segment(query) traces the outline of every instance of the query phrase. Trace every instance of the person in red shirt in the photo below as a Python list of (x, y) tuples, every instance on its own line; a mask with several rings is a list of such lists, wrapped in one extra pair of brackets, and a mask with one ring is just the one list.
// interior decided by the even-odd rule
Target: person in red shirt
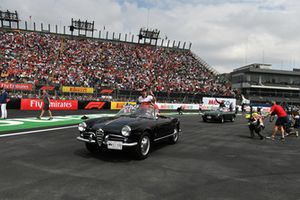
[(287, 113), (285, 111), (280, 105), (277, 105), (275, 101), (272, 101), (272, 106), (269, 115), (277, 115), (278, 118), (277, 119), (275, 123), (275, 125), (272, 134), (271, 138), (273, 141), (278, 130), (280, 130), (281, 131), (282, 137), (281, 139), (284, 140), (284, 132), (285, 134), (284, 126), (288, 121)]

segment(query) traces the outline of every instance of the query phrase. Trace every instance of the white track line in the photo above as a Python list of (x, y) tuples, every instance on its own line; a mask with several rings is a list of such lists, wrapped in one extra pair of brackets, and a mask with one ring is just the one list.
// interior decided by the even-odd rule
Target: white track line
[(45, 129), (37, 130), (30, 131), (20, 132), (14, 133), (4, 134), (0, 135), (0, 139), (2, 137), (7, 137), (14, 136), (23, 135), (35, 133), (44, 132), (58, 130), (73, 128), (77, 127), (77, 125), (73, 125), (73, 126), (60, 127), (54, 128)]

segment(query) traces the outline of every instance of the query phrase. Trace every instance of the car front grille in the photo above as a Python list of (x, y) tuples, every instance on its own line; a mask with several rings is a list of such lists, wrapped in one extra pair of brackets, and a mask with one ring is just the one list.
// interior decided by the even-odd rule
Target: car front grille
[(96, 131), (96, 138), (99, 146), (101, 146), (103, 141), (104, 135), (104, 131), (101, 129), (100, 129)]
[(107, 140), (118, 141), (124, 142), (125, 138), (124, 136), (112, 134), (107, 134)]

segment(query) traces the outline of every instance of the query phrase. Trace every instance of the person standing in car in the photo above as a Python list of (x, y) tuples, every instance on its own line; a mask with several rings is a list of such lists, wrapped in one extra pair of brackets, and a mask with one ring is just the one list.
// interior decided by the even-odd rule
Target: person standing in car
[(141, 97), (140, 95), (137, 102), (138, 104), (142, 104), (146, 105), (145, 104), (149, 105), (153, 103), (153, 105), (156, 101), (156, 97), (155, 99), (153, 92), (152, 91), (147, 89), (148, 88), (143, 88), (141, 91)]

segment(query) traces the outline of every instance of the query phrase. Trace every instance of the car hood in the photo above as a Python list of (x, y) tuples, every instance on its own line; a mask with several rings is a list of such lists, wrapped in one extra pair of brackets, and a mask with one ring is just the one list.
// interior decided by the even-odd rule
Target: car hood
[(86, 121), (87, 125), (89, 129), (97, 130), (101, 128), (102, 129), (105, 131), (114, 132), (120, 132), (123, 126), (127, 125), (129, 126), (133, 129), (139, 128), (142, 124), (143, 125), (151, 123), (152, 119), (142, 118), (136, 117), (138, 118), (132, 117), (124, 117), (120, 116), (122, 117), (117, 117), (99, 118)]
[(203, 114), (206, 115), (217, 115), (222, 113), (219, 111), (207, 111)]

